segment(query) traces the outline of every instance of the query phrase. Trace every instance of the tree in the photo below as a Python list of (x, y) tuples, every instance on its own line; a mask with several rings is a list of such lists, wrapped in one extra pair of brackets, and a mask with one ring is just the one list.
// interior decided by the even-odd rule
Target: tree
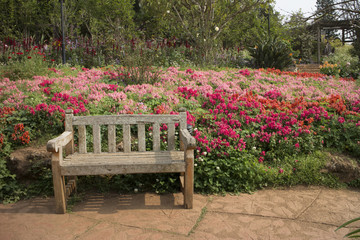
[(334, 3), (325, 8), (320, 11), (317, 11), (314, 16), (318, 19), (324, 17), (329, 13), (333, 11), (335, 12), (336, 18), (336, 19), (341, 20), (349, 20), (352, 26), (352, 37), (354, 41), (353, 45), (355, 50), (354, 54), (360, 58), (360, 5), (360, 1), (358, 0), (335, 0)]
[(313, 48), (313, 41), (315, 40), (313, 35), (306, 30), (309, 25), (304, 19), (304, 15), (301, 11), (296, 12), (291, 15), (289, 20), (284, 25), (286, 32), (285, 36), (290, 42), (293, 50), (299, 52), (298, 58), (303, 60), (301, 62), (310, 62)]
[[(334, 0), (317, 0), (316, 2), (317, 12), (320, 14), (322, 14), (322, 20), (327, 21), (335, 21), (336, 19), (336, 15), (334, 5)], [(335, 38), (337, 37), (336, 31), (327, 29), (326, 31), (325, 29), (325, 37), (326, 39)]]
[[(272, 0), (245, 0), (241, 1), (229, 0), (184, 0), (180, 1), (176, 0), (145, 0), (139, 2), (144, 6), (153, 8), (153, 12), (158, 12), (158, 18), (161, 17), (171, 23), (172, 27), (167, 29), (168, 32), (177, 33), (177, 38), (185, 39), (192, 42), (199, 52), (205, 62), (209, 61), (211, 58), (212, 50), (215, 45), (221, 43), (221, 37), (230, 27), (234, 27), (233, 22), (244, 20), (244, 17), (255, 9), (261, 7), (263, 4), (272, 2)], [(161, 19), (156, 19), (156, 21), (161, 22)], [(241, 21), (245, 24), (245, 21)]]

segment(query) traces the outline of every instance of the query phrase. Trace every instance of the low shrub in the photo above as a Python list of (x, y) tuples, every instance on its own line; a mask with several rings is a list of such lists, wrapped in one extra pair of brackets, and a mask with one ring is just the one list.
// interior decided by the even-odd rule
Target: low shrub
[(249, 49), (251, 55), (254, 59), (254, 66), (257, 68), (274, 68), (282, 70), (288, 67), (293, 64), (292, 54), (293, 55), (290, 44), (282, 40), (275, 36), (263, 36), (255, 43), (255, 47)]

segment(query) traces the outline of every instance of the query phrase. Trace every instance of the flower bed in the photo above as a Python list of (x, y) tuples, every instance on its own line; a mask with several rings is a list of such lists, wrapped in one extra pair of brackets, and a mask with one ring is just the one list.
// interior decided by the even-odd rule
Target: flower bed
[[(122, 86), (116, 83), (121, 82), (121, 74), (104, 69), (81, 69), (76, 76), (65, 76), (57, 70), (58, 77), (52, 78), (37, 76), (30, 80), (11, 81), (5, 78), (0, 84), (1, 96), (0, 100), (1, 114), (0, 146), (4, 148), (6, 144), (14, 146), (28, 143), (31, 139), (41, 137), (44, 133), (57, 134), (63, 130), (64, 109), (73, 108), (76, 115), (95, 114), (151, 113), (158, 114), (176, 114), (180, 107), (186, 107), (188, 111), (188, 123), (194, 127), (194, 135), (198, 142), (195, 163), (196, 189), (203, 192), (250, 191), (269, 183), (290, 184), (303, 183), (322, 184), (332, 178), (318, 172), (324, 159), (318, 152), (325, 147), (359, 156), (360, 128), (360, 91), (354, 82), (320, 75), (306, 76), (274, 71), (256, 70), (197, 71), (189, 69), (184, 71), (174, 68), (168, 68), (154, 85), (147, 84)], [(162, 126), (164, 132), (167, 126)]]

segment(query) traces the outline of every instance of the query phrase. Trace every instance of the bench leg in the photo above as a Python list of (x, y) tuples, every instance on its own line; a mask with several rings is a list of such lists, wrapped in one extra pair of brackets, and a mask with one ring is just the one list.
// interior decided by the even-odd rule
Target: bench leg
[(194, 150), (192, 149), (190, 150), (186, 150), (185, 155), (186, 166), (184, 178), (184, 189), (183, 194), (184, 192), (184, 205), (186, 209), (192, 209), (193, 207), (193, 202), (194, 182)]
[(52, 160), (52, 170), (53, 180), (54, 192), (56, 207), (56, 213), (62, 214), (66, 213), (66, 206), (65, 185), (65, 181), (63, 176), (61, 176), (60, 168), (58, 158), (59, 153), (53, 153)]

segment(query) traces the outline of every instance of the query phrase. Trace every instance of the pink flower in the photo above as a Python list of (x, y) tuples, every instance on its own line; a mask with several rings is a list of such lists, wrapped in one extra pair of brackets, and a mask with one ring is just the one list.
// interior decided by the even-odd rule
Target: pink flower
[(299, 143), (296, 143), (295, 146), (295, 148), (300, 148), (300, 147)]
[(281, 168), (279, 170), (280, 175), (281, 174), (285, 171)]
[(339, 117), (338, 120), (339, 123), (344, 123), (345, 121), (346, 120), (342, 117)]

